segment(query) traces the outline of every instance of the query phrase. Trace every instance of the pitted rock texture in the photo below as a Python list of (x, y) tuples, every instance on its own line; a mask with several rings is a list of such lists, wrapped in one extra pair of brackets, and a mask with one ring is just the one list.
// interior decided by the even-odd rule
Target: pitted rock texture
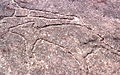
[(0, 0), (0, 75), (120, 75), (120, 0)]

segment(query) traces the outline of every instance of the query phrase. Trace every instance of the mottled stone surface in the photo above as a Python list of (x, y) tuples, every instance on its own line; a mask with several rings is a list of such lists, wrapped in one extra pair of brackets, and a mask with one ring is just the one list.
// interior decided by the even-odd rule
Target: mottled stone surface
[(120, 75), (120, 0), (0, 0), (0, 75)]

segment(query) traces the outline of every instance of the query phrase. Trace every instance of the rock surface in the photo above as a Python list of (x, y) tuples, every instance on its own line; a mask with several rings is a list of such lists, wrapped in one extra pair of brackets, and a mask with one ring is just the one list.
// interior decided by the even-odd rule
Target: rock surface
[(120, 0), (0, 0), (0, 75), (120, 75)]

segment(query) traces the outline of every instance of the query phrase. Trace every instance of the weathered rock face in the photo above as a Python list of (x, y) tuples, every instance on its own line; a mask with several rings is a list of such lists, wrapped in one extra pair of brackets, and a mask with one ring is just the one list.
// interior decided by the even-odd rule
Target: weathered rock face
[(120, 75), (120, 0), (0, 0), (0, 75)]
[(11, 9), (9, 5), (10, 5), (10, 4), (9, 0), (4, 1), (6, 0), (1, 0), (0, 3), (0, 19), (4, 18), (5, 17), (9, 17), (13, 15), (15, 11), (12, 7)]

